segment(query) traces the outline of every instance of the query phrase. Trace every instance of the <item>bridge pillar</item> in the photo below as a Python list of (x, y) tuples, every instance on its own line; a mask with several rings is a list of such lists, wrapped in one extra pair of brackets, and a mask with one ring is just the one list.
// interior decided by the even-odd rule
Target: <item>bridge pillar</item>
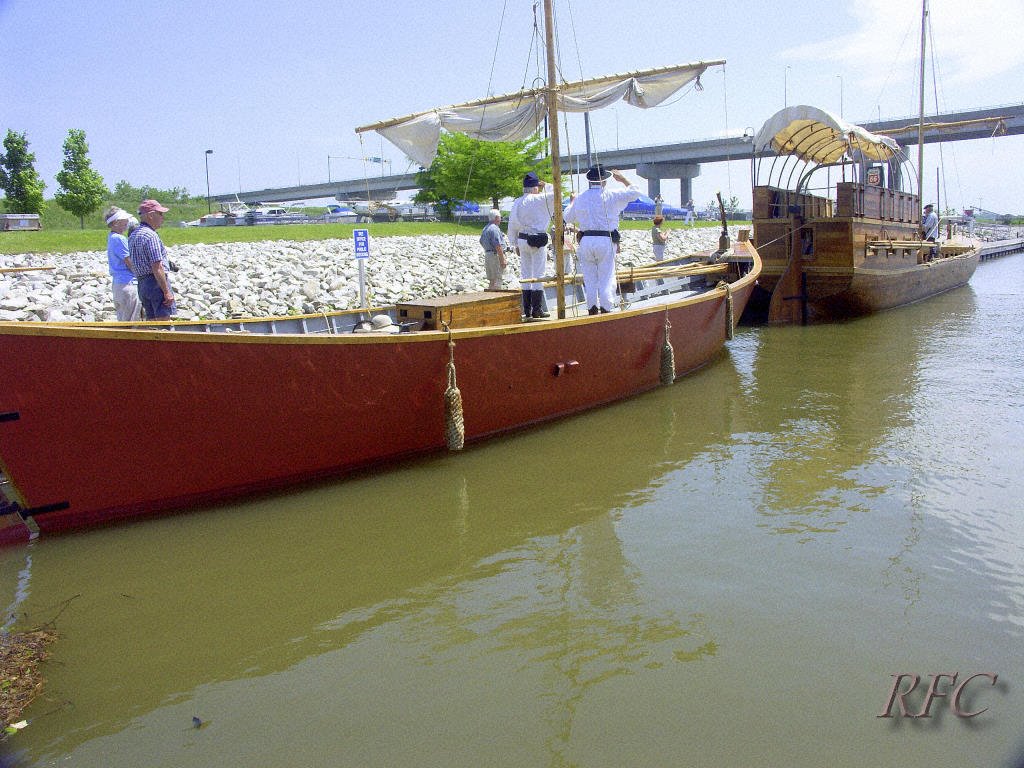
[(636, 165), (636, 172), (639, 176), (648, 180), (648, 195), (654, 199), (660, 192), (660, 180), (665, 179), (680, 179), (680, 204), (684, 206), (692, 197), (692, 179), (700, 175), (700, 165), (693, 163), (644, 163)]

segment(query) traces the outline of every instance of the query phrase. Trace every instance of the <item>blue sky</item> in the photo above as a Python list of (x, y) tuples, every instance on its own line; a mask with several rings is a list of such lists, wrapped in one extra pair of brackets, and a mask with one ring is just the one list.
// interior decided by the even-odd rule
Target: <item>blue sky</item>
[[(352, 129), (377, 120), (517, 89), (541, 73), (531, 45), (532, 0), (376, 0), (223, 3), (193, 0), (0, 0), (0, 40), (4, 40), (0, 129), (26, 133), (51, 197), (68, 129), (85, 130), (93, 164), (110, 187), (120, 180), (205, 194), (207, 149), (213, 194), (327, 180), (328, 169), (333, 179), (380, 175), (381, 167), (350, 158), (383, 156), (385, 172), (410, 170), (409, 160), (372, 134), (361, 142)], [(916, 0), (862, 0), (854, 5), (795, 0), (785, 3), (695, 3), (679, 0), (633, 4), (603, 0), (556, 0), (562, 69), (569, 80), (699, 60), (726, 59), (727, 65), (704, 74), (704, 90), (650, 111), (620, 106), (591, 116), (595, 150), (714, 137), (756, 129), (787, 101), (825, 107), (855, 122), (916, 114), (920, 3)], [(1024, 4), (1018, 0), (930, 0), (940, 111), (1024, 102), (1024, 48), (1017, 37), (1024, 26)], [(1024, 212), (1024, 136), (944, 144), (945, 190), (951, 206)], [(747, 160), (704, 167), (693, 188), (699, 207), (719, 190), (749, 204), (750, 170)], [(933, 189), (939, 149), (926, 147), (926, 189)], [(582, 152), (581, 119), (575, 116), (567, 143)], [(664, 184), (665, 198), (676, 203), (678, 186)], [(929, 83), (926, 102), (936, 101)]]

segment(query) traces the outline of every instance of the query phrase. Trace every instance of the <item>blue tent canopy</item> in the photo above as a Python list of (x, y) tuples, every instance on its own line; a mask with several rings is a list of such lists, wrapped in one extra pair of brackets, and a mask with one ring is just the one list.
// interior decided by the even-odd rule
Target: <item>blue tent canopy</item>
[(656, 203), (653, 199), (646, 195), (642, 195), (638, 198), (630, 202), (622, 212), (626, 215), (653, 215)]
[[(635, 200), (631, 201), (623, 211), (623, 215), (632, 215), (653, 216), (656, 205), (655, 201), (647, 195), (642, 195)], [(686, 212), (683, 209), (665, 204), (662, 204), (662, 215), (666, 217), (684, 217)]]

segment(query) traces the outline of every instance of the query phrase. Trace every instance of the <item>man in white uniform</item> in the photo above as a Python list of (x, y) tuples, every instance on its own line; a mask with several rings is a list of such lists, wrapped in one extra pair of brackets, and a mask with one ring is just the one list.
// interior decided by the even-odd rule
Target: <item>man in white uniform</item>
[[(546, 264), (548, 236), (547, 231), (553, 214), (554, 190), (546, 185), (534, 172), (525, 174), (523, 182), (524, 194), (514, 201), (509, 215), (508, 237), (520, 256), (521, 281), (543, 278)], [(522, 282), (524, 317), (537, 319), (550, 317), (543, 307), (543, 285), (538, 282)]]
[[(619, 216), (628, 204), (640, 196), (640, 190), (617, 170), (608, 171), (600, 165), (590, 167), (586, 175), (590, 187), (578, 196), (565, 211), (565, 222), (577, 224), (581, 234), (577, 255), (584, 280), (584, 291), (590, 315), (611, 311), (614, 306), (615, 292), (615, 256), (618, 233)], [(610, 177), (624, 185), (624, 189), (610, 191), (605, 189), (606, 180)]]

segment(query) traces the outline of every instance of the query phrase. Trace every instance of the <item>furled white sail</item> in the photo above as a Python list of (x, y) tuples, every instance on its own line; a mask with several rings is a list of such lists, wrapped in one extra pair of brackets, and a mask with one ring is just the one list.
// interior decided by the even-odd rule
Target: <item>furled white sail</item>
[[(525, 139), (541, 127), (546, 111), (546, 90), (539, 88), (423, 112), (358, 128), (356, 133), (375, 130), (423, 167), (429, 167), (436, 154), (441, 131), (459, 132), (484, 141), (513, 141)], [(558, 109), (567, 112), (586, 112), (606, 107), (620, 100), (643, 109), (658, 106), (682, 88), (697, 79), (709, 66), (724, 64), (724, 60), (695, 63), (581, 81), (560, 86), (556, 94)]]
[(805, 105), (796, 105), (779, 111), (766, 121), (754, 139), (755, 152), (770, 147), (778, 155), (791, 155), (820, 164), (836, 163), (847, 153), (856, 151), (873, 160), (886, 161), (901, 152), (898, 143), (890, 137), (871, 133), (863, 128), (848, 122), (822, 109)]

